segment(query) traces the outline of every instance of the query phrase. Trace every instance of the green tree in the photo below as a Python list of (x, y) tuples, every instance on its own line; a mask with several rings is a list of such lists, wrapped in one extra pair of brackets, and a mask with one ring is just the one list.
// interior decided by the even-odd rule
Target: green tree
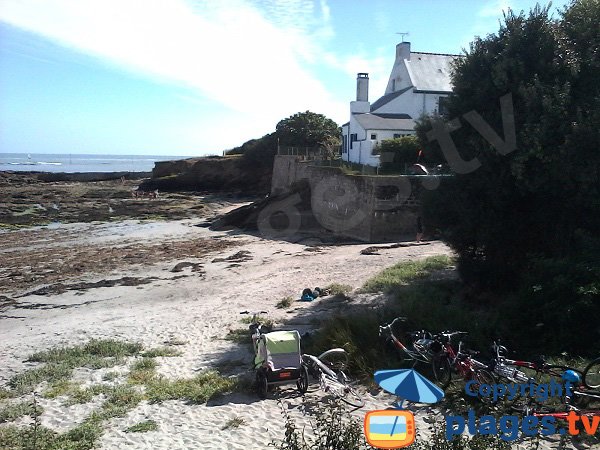
[(399, 138), (385, 139), (380, 142), (373, 152), (381, 155), (381, 168), (383, 172), (404, 173), (408, 167), (418, 162), (420, 146), (419, 142), (416, 136), (404, 136)]
[(338, 125), (332, 120), (321, 114), (306, 111), (297, 113), (279, 122), (276, 127), (276, 134), (280, 144), (284, 146), (307, 147), (323, 147), (329, 149), (337, 149), (340, 144), (340, 131)]
[[(461, 160), (475, 162), (471, 170), (459, 171), (424, 198), (424, 220), (431, 226), (441, 229), (447, 241), (459, 254), (459, 268), (465, 281), (495, 293), (511, 291), (515, 304), (515, 328), (526, 330), (531, 317), (522, 310), (536, 310), (536, 318), (548, 328), (544, 341), (585, 351), (587, 342), (600, 337), (600, 289), (597, 282), (600, 272), (600, 142), (600, 0), (575, 0), (555, 19), (549, 15), (549, 8), (536, 7), (527, 14), (508, 11), (497, 34), (474, 40), (465, 55), (456, 61), (453, 78), (454, 93), (448, 100), (449, 117), (460, 120), (460, 127), (450, 133)], [(502, 117), (499, 99), (507, 94), (512, 96), (517, 147), (512, 151), (499, 151), (466, 120), (476, 112), (500, 135), (509, 116)], [(440, 142), (429, 142), (427, 135), (437, 118), (423, 118), (417, 130), (421, 139), (441, 152)], [(576, 327), (579, 333), (569, 332)]]

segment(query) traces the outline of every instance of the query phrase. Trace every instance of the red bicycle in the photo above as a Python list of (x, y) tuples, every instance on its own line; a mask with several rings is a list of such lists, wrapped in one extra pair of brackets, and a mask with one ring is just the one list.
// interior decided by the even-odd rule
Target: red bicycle
[[(434, 374), (436, 374), (436, 379), (441, 379), (443, 383), (442, 388), (448, 387), (452, 380), (452, 373), (457, 374), (463, 381), (476, 381), (475, 387), (481, 384), (493, 385), (496, 381), (494, 376), (488, 369), (488, 365), (474, 358), (480, 352), (464, 349), (463, 342), (459, 340), (458, 349), (455, 351), (452, 345), (452, 338), (456, 336), (466, 336), (466, 332), (455, 331), (457, 332), (444, 332), (434, 336), (434, 338), (442, 347), (442, 352), (434, 358)], [(492, 403), (492, 398), (478, 395), (479, 400), (485, 403)]]

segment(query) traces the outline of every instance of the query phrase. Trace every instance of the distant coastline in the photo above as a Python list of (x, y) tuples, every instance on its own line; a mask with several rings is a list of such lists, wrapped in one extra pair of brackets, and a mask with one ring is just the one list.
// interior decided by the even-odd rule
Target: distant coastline
[(161, 155), (121, 155), (99, 154), (92, 155), (80, 154), (54, 154), (0, 153), (0, 171), (31, 172), (66, 173), (108, 173), (123, 172), (128, 173), (151, 172), (154, 167), (155, 162), (177, 160), (191, 158), (187, 156)]

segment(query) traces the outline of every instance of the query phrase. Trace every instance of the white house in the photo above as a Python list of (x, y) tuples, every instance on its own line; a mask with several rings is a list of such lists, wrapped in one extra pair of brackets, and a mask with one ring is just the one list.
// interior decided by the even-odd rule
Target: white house
[(401, 42), (396, 47), (396, 57), (384, 95), (372, 104), (368, 100), (368, 87), (369, 79), (367, 73), (359, 73), (357, 77), (357, 100), (350, 103), (350, 120), (342, 126), (342, 160), (373, 166), (379, 166), (379, 155), (372, 155), (373, 148), (380, 140), (414, 134), (415, 119), (422, 115), (437, 112), (441, 114), (445, 112), (444, 98), (452, 92), (451, 77), (451, 64), (457, 55), (410, 52), (410, 42)]

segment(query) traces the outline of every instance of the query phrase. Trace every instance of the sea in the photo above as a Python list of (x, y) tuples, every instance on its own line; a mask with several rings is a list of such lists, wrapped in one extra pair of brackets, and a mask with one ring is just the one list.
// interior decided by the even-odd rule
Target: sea
[(191, 156), (157, 155), (120, 155), (98, 154), (91, 155), (81, 154), (54, 154), (0, 153), (0, 171), (26, 171), (62, 173), (87, 172), (150, 172), (154, 167), (155, 162), (160, 161), (186, 159)]

